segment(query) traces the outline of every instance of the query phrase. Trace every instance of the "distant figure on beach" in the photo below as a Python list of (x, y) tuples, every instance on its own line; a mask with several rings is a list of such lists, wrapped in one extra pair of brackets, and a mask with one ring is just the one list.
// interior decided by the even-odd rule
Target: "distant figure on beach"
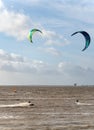
[(17, 92), (16, 88), (12, 88), (12, 90), (15, 94)]
[(74, 83), (75, 88), (77, 85), (77, 83)]

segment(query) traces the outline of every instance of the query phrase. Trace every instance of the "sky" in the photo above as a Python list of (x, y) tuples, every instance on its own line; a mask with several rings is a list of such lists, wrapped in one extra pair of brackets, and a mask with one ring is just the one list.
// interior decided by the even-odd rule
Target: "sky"
[[(27, 0), (23, 2), (23, 0), (0, 0), (0, 85), (74, 85), (75, 82), (79, 85), (94, 85), (94, 28), (93, 30), (94, 24), (94, 1), (86, 0), (55, 0), (51, 1), (47, 0)], [(84, 51), (82, 51), (85, 45), (85, 40), (82, 34), (76, 34), (75, 36), (71, 36), (72, 32), (73, 33), (77, 31), (86, 31), (90, 34), (91, 38), (91, 42), (89, 47)], [(30, 30), (34, 28), (40, 29), (43, 33), (36, 32), (33, 36), (33, 43), (30, 43), (27, 37)]]

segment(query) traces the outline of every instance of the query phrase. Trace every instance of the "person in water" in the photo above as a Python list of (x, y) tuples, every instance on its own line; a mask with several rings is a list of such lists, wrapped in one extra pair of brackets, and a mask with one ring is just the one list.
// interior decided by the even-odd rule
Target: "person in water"
[(31, 101), (29, 101), (27, 102), (31, 105), (29, 106), (34, 106), (33, 102), (32, 104)]
[(78, 103), (79, 101), (77, 98), (76, 102)]

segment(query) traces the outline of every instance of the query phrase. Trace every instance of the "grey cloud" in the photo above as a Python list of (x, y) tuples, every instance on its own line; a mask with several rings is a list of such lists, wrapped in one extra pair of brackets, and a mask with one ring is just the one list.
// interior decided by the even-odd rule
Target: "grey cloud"
[(89, 67), (85, 68), (79, 65), (74, 65), (71, 63), (66, 63), (63, 62), (59, 63), (58, 67), (60, 74), (61, 72), (61, 74), (63, 78), (63, 74), (67, 82), (68, 79), (68, 83), (79, 82), (77, 83), (84, 84), (93, 84), (94, 70), (94, 69), (90, 68)]
[(31, 60), (26, 58), (19, 55), (17, 55), (13, 53), (8, 53), (2, 50), (0, 50), (0, 62), (1, 62), (0, 66), (0, 70), (7, 71), (21, 72), (26, 73), (37, 72), (41, 70), (46, 67), (47, 67), (46, 63), (42, 62), (44, 61), (35, 60)]

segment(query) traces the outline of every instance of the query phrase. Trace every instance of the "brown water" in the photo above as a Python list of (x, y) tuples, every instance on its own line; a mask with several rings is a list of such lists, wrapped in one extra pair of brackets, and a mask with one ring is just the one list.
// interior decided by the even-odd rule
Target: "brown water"
[[(17, 86), (19, 87), (14, 86), (8, 87), (10, 86), (6, 87), (0, 87), (0, 130), (94, 130), (94, 87), (57, 87), (49, 87), (45, 86), (39, 87)], [(11, 105), (19, 104), (30, 101), (34, 105), (30, 106), (20, 106), (12, 107)], [(77, 98), (81, 104), (77, 104), (76, 102)], [(8, 106), (10, 105), (11, 107)]]

